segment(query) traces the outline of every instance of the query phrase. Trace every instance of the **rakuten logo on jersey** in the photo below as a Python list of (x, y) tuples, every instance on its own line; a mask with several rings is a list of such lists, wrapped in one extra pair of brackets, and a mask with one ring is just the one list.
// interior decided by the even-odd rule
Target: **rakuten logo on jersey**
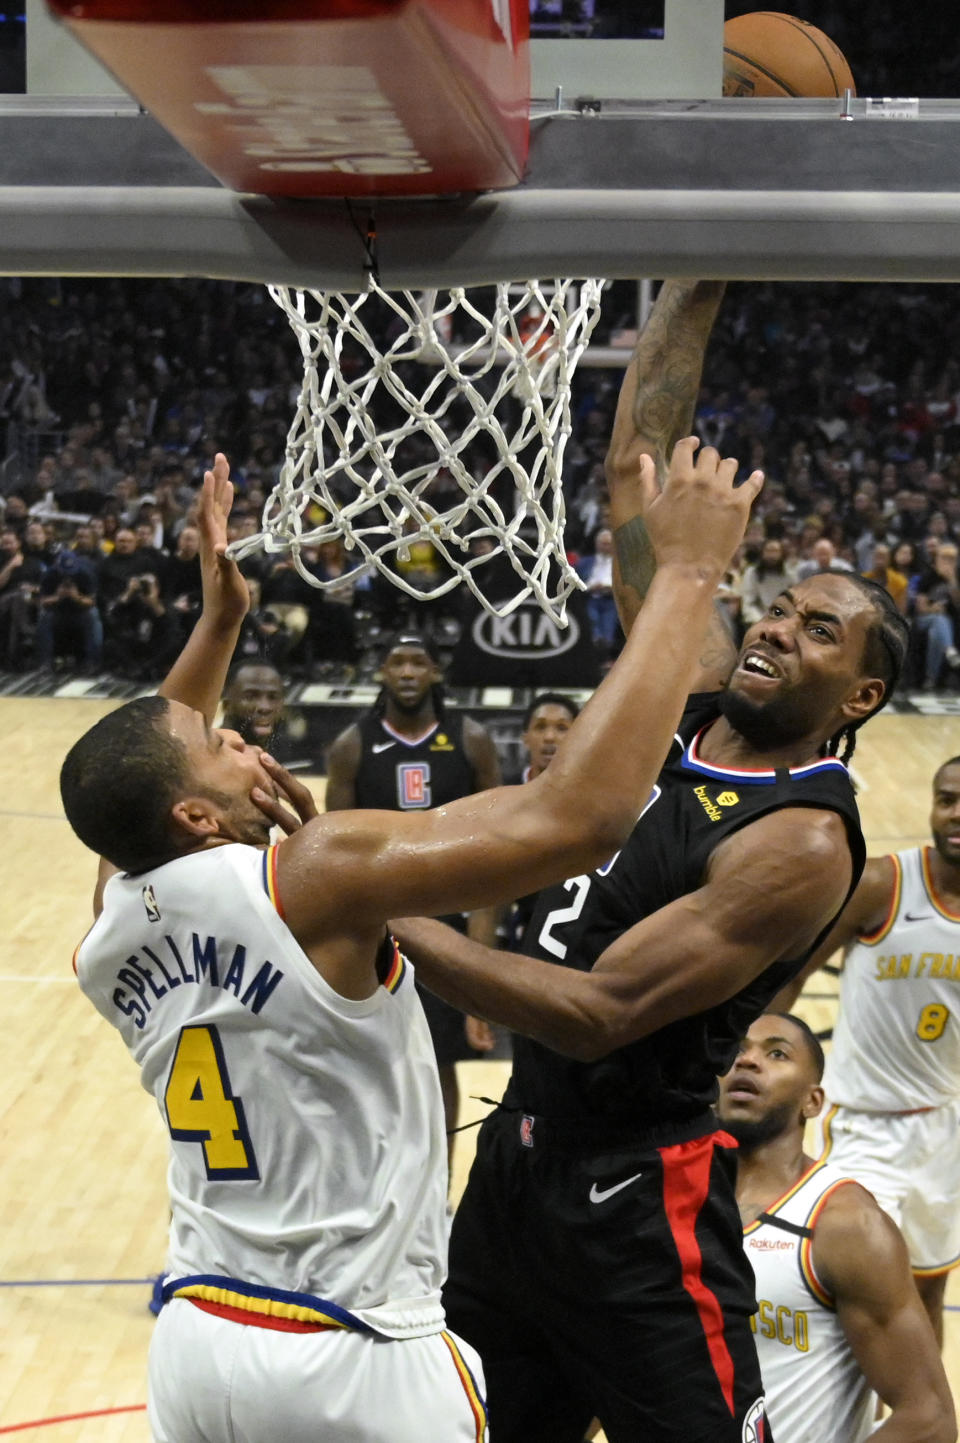
[(488, 654), (515, 659), (530, 660), (559, 655), (572, 649), (580, 639), (580, 625), (576, 617), (568, 615), (568, 627), (562, 630), (551, 617), (534, 607), (527, 609), (521, 608), (505, 617), (497, 617), (484, 612), (478, 613), (472, 625), (472, 638), (477, 647)]

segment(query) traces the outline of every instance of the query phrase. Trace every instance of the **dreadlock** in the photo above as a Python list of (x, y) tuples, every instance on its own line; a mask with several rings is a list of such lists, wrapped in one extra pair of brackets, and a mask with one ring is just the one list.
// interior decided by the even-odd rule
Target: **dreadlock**
[(863, 724), (885, 706), (898, 683), (907, 652), (909, 636), (909, 625), (896, 606), (890, 593), (881, 585), (855, 573), (843, 573), (844, 578), (859, 589), (873, 605), (874, 617), (867, 635), (861, 665), (864, 675), (880, 677), (884, 685), (883, 696), (875, 708), (865, 716), (842, 727), (823, 744), (822, 755), (837, 756), (845, 765), (852, 758), (856, 745), (856, 733)]

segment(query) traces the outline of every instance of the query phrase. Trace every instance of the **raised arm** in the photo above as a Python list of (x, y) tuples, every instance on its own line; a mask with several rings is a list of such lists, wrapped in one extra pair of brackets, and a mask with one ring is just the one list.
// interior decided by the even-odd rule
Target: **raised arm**
[(523, 787), (502, 788), (421, 813), (337, 812), (315, 819), (280, 847), (280, 894), (291, 928), (300, 939), (319, 938), (361, 916), (370, 923), (399, 915), (433, 915), (488, 906), (601, 864), (629, 834), (665, 755), (684, 704), (698, 646), (709, 616), (717, 580), (740, 538), (762, 478), (757, 472), (743, 487), (735, 487), (736, 462), (722, 461), (710, 447), (696, 455), (696, 442), (691, 437), (677, 445), (666, 486), (659, 492), (650, 459), (643, 464), (646, 520), (661, 563), (642, 614), (620, 658), (567, 735), (564, 747), (543, 774)]
[(955, 1443), (957, 1432), (953, 1402), (934, 1333), (914, 1283), (905, 1244), (895, 1225), (863, 1188), (853, 1185), (841, 1187), (830, 1197), (815, 1228), (812, 1259), (818, 1276), (835, 1298), (838, 1319), (866, 1381), (892, 1412), (871, 1437), (886, 1443)]
[[(201, 711), (212, 725), (242, 624), (250, 603), (247, 585), (235, 562), (226, 558), (226, 525), (234, 497), (226, 456), (217, 452), (213, 468), (205, 473), (198, 516), (203, 602), (203, 610), (177, 660), (158, 690), (158, 694)], [(101, 857), (93, 900), (95, 917), (102, 911), (103, 888), (118, 869)]]
[(182, 651), (159, 689), (159, 695), (181, 702), (203, 713), (212, 725), (249, 601), (247, 585), (235, 562), (226, 558), (227, 522), (233, 499), (233, 489), (226, 457), (217, 452), (212, 470), (205, 472), (198, 517), (203, 601), (202, 611)]
[(868, 859), (857, 887), (835, 924), (799, 974), (771, 1002), (768, 1010), (776, 1012), (791, 1012), (806, 983), (812, 975), (829, 961), (837, 951), (844, 949), (859, 936), (868, 935), (882, 926), (894, 897), (896, 874), (893, 858), (886, 856)]
[[(661, 478), (676, 440), (691, 429), (707, 344), (725, 289), (724, 283), (669, 279), (661, 287), (622, 383), (606, 464), (615, 547), (614, 566), (614, 591), (623, 630), (628, 632), (646, 598), (656, 564), (636, 490), (636, 479), (641, 455), (651, 455)], [(708, 626), (692, 690), (713, 690), (725, 684), (732, 668), (736, 650), (726, 615), (717, 607)]]
[(716, 848), (706, 883), (630, 928), (601, 955), (591, 973), (533, 959), (476, 947), (435, 922), (405, 919), (392, 925), (425, 984), (454, 1005), (532, 1037), (559, 1052), (589, 1062), (682, 1018), (708, 1009), (732, 997), (778, 958), (801, 955), (843, 902), (851, 875), (843, 823), (835, 813), (789, 808), (750, 824)]

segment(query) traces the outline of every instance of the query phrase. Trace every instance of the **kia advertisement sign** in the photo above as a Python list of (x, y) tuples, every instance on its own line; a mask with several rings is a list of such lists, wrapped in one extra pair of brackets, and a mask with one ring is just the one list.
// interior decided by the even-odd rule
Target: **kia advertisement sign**
[(575, 592), (568, 601), (566, 629), (543, 612), (534, 600), (526, 601), (505, 617), (494, 617), (478, 606), (465, 617), (462, 633), (447, 673), (448, 683), (457, 686), (497, 685), (541, 689), (557, 686), (592, 688), (599, 683), (599, 662), (590, 634), (583, 594)]

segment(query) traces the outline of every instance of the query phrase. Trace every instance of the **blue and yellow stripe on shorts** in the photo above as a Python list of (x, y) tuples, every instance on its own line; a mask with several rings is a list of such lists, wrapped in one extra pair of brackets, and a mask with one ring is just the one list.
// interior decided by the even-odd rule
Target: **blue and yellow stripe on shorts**
[(487, 1412), (485, 1400), (480, 1392), (472, 1371), (463, 1356), (455, 1338), (444, 1330), (440, 1336), (450, 1352), (472, 1411), (476, 1430), (476, 1443), (485, 1443), (487, 1425)]
[(313, 1295), (265, 1287), (218, 1275), (194, 1275), (170, 1280), (163, 1287), (163, 1299), (181, 1298), (243, 1311), (253, 1324), (258, 1320), (278, 1319), (325, 1328), (340, 1328), (363, 1333), (372, 1333), (373, 1329), (347, 1310), (332, 1302)]

